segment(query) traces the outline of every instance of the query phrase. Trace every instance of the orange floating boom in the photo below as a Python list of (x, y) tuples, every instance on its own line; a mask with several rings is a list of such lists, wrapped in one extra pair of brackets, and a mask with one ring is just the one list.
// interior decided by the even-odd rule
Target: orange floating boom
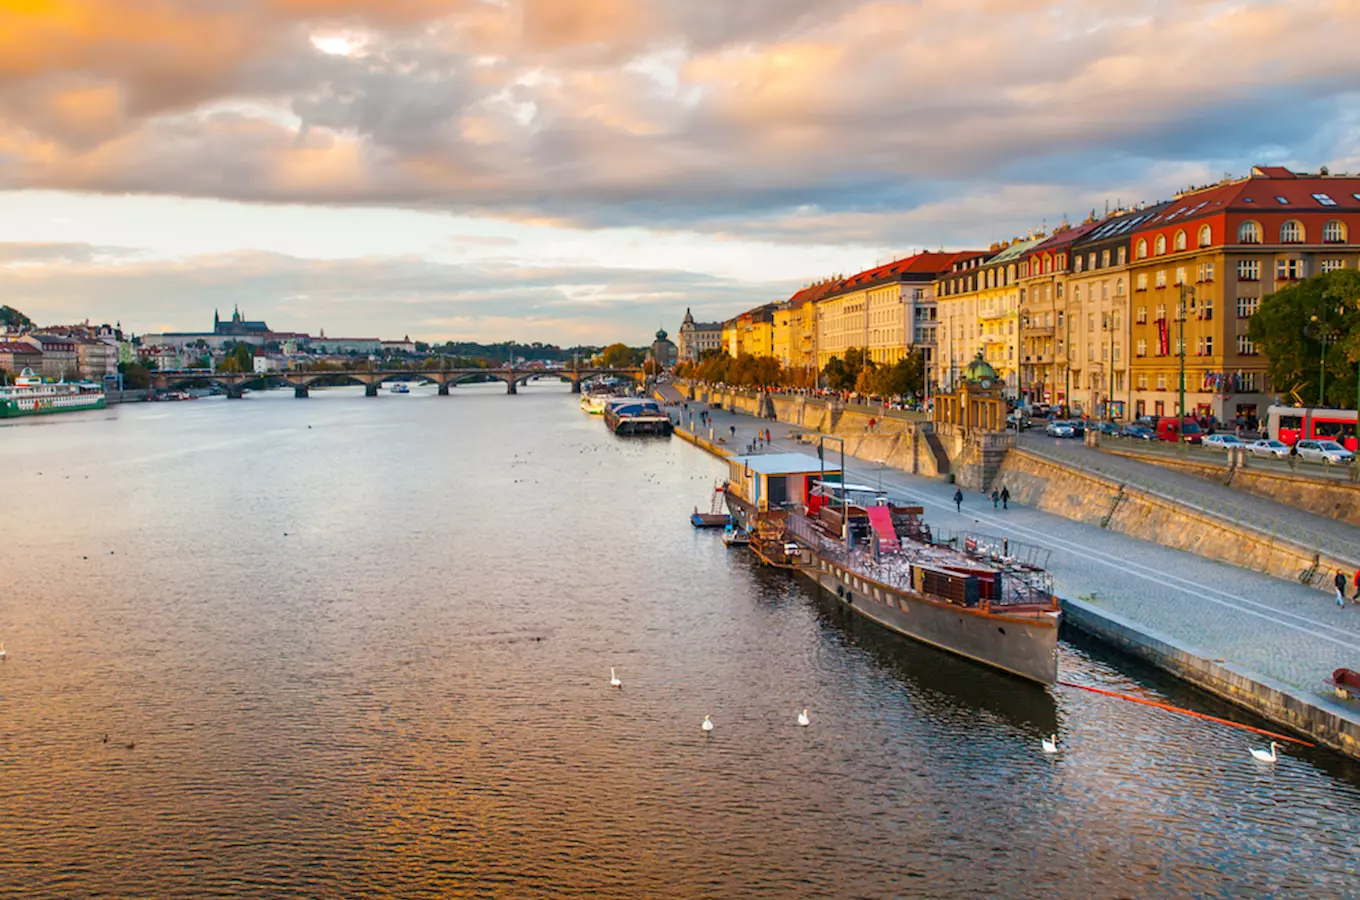
[(1312, 743), (1292, 737), (1182, 708), (1169, 704), (1066, 681), (1058, 681), (1060, 685), (1079, 689), (1173, 712), (1210, 721), (1308, 747), (1315, 747)]

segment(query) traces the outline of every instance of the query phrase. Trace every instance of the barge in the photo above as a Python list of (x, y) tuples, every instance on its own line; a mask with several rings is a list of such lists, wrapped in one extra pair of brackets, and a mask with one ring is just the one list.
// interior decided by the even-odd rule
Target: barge
[(783, 453), (730, 458), (725, 500), (734, 524), (751, 534), (751, 548), (766, 563), (802, 573), (847, 608), (899, 634), (1040, 684), (1051, 685), (1057, 681), (1057, 641), (1060, 612), (1046, 564), (1046, 551), (1006, 539), (978, 534), (935, 536), (921, 518), (923, 507), (896, 503), (881, 492), (844, 483), (841, 470), (805, 454)]
[(0, 386), (0, 418), (40, 415), (105, 408), (106, 398), (104, 391), (99, 385), (87, 383), (47, 383), (30, 368), (25, 368), (17, 378), (13, 386)]
[(604, 408), (604, 419), (611, 431), (617, 435), (660, 435), (669, 436), (673, 430), (673, 422), (657, 401), (643, 398), (617, 398), (607, 401)]

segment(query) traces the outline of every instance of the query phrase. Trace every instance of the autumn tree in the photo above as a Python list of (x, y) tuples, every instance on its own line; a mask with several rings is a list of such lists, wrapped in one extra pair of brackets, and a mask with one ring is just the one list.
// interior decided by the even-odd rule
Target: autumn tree
[(1357, 366), (1360, 362), (1360, 271), (1343, 269), (1301, 280), (1266, 297), (1249, 323), (1248, 337), (1267, 359), (1267, 371), (1276, 390), (1284, 395), (1296, 394), (1307, 404), (1318, 402), (1320, 380), (1325, 393), (1321, 405), (1333, 408), (1355, 408), (1357, 404)]

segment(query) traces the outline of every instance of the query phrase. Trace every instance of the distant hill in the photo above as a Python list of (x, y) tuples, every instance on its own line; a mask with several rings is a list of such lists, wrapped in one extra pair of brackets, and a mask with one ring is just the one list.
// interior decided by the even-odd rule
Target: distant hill
[(7, 305), (0, 306), (0, 326), (12, 328), (33, 328), (33, 321), (17, 310)]

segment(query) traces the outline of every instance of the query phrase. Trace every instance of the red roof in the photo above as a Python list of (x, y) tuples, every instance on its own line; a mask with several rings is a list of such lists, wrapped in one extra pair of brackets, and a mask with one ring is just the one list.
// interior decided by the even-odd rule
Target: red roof
[(41, 354), (40, 350), (29, 343), (23, 342), (6, 342), (0, 341), (0, 353), (19, 354)]
[(836, 285), (836, 292), (851, 291), (878, 284), (886, 283), (909, 276), (919, 276), (910, 280), (923, 282), (932, 280), (960, 260), (985, 255), (984, 251), (953, 251), (949, 252), (923, 252), (864, 271), (850, 277)]

